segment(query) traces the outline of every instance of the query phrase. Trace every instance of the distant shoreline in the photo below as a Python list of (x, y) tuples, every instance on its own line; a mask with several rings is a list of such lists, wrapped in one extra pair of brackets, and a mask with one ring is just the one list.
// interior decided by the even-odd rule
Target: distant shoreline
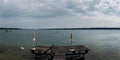
[(47, 29), (38, 29), (41, 30), (120, 30), (120, 28), (47, 28), (49, 29), (45, 28)]
[(0, 28), (0, 30), (120, 30), (120, 28), (108, 28), (105, 27), (101, 28), (48, 28), (42, 29), (44, 28), (38, 29), (29, 29), (17, 28)]
[(24, 30), (21, 28), (0, 28), (0, 30)]

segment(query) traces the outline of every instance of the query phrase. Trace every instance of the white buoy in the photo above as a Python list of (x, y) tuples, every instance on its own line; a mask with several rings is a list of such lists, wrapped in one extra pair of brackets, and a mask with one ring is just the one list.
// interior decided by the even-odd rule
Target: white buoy
[(21, 50), (24, 50), (26, 48), (22, 47), (21, 46)]

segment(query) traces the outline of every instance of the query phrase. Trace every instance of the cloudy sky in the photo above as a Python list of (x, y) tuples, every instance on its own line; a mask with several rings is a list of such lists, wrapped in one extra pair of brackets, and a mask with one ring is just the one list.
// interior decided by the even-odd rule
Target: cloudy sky
[(120, 27), (120, 0), (0, 0), (0, 27), (11, 27), (28, 28), (73, 28), (90, 27)]

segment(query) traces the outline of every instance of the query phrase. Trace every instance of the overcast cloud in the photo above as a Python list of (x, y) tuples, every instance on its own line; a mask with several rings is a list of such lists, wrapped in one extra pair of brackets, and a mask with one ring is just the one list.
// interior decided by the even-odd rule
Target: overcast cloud
[(0, 0), (0, 27), (6, 27), (4, 26), (12, 27), (29, 28), (57, 28), (61, 27), (59, 28), (78, 27), (76, 28), (85, 27), (119, 27), (120, 25), (120, 0)]

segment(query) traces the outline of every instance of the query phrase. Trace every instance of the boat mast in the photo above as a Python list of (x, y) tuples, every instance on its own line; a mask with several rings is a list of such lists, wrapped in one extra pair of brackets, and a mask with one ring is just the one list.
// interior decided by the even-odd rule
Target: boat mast
[(35, 47), (35, 39), (36, 41), (35, 36), (35, 32), (33, 32), (33, 47)]
[(72, 32), (70, 36), (70, 42), (72, 46), (74, 41), (73, 39)]

